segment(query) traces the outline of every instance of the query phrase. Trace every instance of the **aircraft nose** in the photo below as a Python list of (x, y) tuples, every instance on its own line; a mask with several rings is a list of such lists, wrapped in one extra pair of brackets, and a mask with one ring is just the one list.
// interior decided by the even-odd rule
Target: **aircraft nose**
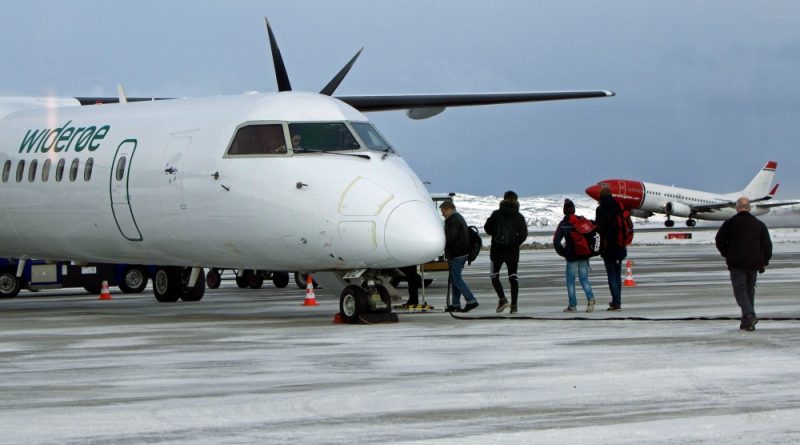
[(585, 189), (586, 194), (593, 198), (597, 200), (599, 200), (599, 198), (600, 186), (596, 184), (589, 187)]
[(444, 249), (445, 240), (442, 222), (431, 202), (424, 203), (420, 201), (408, 201), (395, 208), (387, 220), (384, 238), (387, 251), (400, 265), (407, 265), (422, 264), (435, 258), (441, 254)]

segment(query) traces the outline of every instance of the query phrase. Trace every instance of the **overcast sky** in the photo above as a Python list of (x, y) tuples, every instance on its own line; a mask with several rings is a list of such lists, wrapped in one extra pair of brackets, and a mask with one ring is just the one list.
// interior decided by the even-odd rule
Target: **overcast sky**
[(768, 159), (778, 161), (779, 198), (800, 198), (798, 142), (800, 138), (800, 1), (491, 1), (288, 1), (0, 1), (0, 95), (116, 95), (116, 85), (123, 82), (129, 96), (202, 96), (276, 90), (263, 20), (267, 15), (276, 34), (294, 90), (319, 91), (362, 45), (366, 49), (336, 93), (341, 95), (534, 91), (608, 88), (618, 93), (614, 98), (450, 109), (431, 119), (413, 122), (401, 112), (369, 113), (372, 120), (432, 190), (496, 196), (511, 188), (523, 196), (578, 192), (600, 179), (622, 177), (720, 192), (740, 191)]

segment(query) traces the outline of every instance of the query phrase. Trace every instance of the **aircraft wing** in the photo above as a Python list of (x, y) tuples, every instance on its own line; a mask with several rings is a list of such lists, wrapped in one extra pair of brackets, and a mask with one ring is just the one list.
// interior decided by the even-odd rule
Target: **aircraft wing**
[(800, 201), (786, 201), (784, 202), (773, 202), (760, 204), (756, 204), (756, 207), (762, 209), (777, 207), (784, 206), (799, 204), (800, 202)]
[(448, 107), (515, 103), (575, 99), (610, 97), (616, 93), (606, 90), (592, 91), (581, 91), (522, 92), (506, 93), (483, 93), (449, 94), (399, 95), (343, 96), (335, 96), (340, 100), (363, 112), (399, 110), (409, 110), (409, 117), (420, 119), (433, 116), (443, 111)]
[(712, 204), (694, 205), (690, 206), (691, 210), (695, 213), (708, 213), (720, 210), (726, 208), (731, 208), (735, 207), (736, 202), (732, 201), (724, 201), (717, 203)]

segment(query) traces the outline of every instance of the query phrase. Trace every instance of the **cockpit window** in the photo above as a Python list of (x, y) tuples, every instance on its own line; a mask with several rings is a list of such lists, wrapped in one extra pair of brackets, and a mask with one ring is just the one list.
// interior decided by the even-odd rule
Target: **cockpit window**
[(327, 122), (325, 123), (295, 123), (289, 124), (289, 130), (291, 137), (294, 152), (313, 151), (328, 151), (351, 150), (358, 150), (360, 146), (344, 122)]
[(371, 123), (361, 122), (352, 122), (351, 124), (361, 139), (367, 146), (368, 149), (375, 150), (386, 151), (391, 148), (390, 144), (384, 139)]
[(228, 151), (228, 155), (256, 155), (283, 154), (287, 153), (286, 143), (283, 128), (281, 124), (254, 124), (239, 128)]

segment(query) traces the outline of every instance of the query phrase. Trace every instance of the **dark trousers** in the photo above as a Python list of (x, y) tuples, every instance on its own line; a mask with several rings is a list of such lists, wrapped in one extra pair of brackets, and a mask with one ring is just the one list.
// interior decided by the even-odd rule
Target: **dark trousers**
[(418, 297), (419, 289), (421, 286), (421, 278), (417, 271), (417, 265), (412, 266), (407, 266), (398, 268), (405, 276), (407, 280), (409, 297), (406, 304), (411, 305), (415, 305), (419, 304)]
[(755, 289), (757, 277), (757, 271), (753, 270), (735, 269), (730, 269), (730, 276), (734, 294), (737, 303), (740, 307), (742, 316), (755, 315), (754, 308)]
[(609, 289), (612, 298), (611, 303), (612, 306), (621, 306), (621, 296), (622, 284), (621, 269), (622, 260), (604, 257), (603, 259), (607, 275)]
[(491, 273), (490, 278), (499, 300), (505, 300), (505, 297), (503, 287), (499, 277), (501, 266), (505, 263), (507, 267), (508, 278), (510, 283), (511, 295), (511, 306), (517, 306), (518, 292), (519, 287), (517, 274), (518, 268), (518, 262), (514, 261), (491, 261)]

